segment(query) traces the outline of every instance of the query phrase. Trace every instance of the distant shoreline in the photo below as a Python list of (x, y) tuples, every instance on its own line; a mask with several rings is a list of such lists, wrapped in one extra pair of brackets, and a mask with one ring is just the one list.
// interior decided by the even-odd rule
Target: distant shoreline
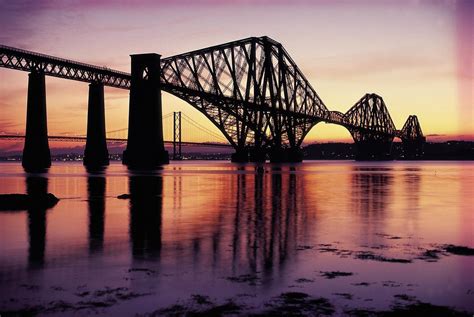
[[(424, 147), (424, 156), (415, 159), (404, 157), (402, 142), (393, 142), (392, 153), (393, 160), (402, 161), (434, 161), (438, 160), (443, 161), (469, 161), (474, 160), (474, 142), (470, 141), (449, 141), (445, 142), (427, 142)], [(304, 160), (355, 160), (355, 155), (357, 150), (355, 143), (342, 143), (333, 142), (329, 143), (317, 143), (308, 145), (303, 147)], [(230, 160), (231, 153), (216, 153), (200, 152), (194, 148), (190, 148), (187, 152), (183, 147), (183, 156), (184, 160), (204, 160), (208, 161), (225, 160)], [(63, 153), (55, 154), (52, 148), (52, 161), (83, 161), (83, 153), (79, 152), (64, 153), (64, 148)], [(21, 161), (21, 155), (16, 154), (0, 156), (0, 162), (10, 162)], [(110, 161), (121, 161), (122, 157), (121, 153), (110, 154)]]

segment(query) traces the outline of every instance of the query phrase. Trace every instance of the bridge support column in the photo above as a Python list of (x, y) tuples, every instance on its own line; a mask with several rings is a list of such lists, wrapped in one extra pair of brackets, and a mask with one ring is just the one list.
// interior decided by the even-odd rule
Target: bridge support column
[(249, 161), (251, 162), (264, 163), (266, 160), (266, 156), (267, 154), (265, 150), (260, 148), (254, 148), (249, 151)]
[(29, 172), (39, 172), (51, 167), (51, 158), (47, 132), (47, 116), (46, 103), (45, 74), (40, 71), (34, 71), (29, 74), (28, 86), (27, 107), (26, 129), (22, 163), (24, 169)]
[(407, 159), (412, 160), (421, 159), (423, 156), (423, 150), (425, 142), (425, 141), (426, 140), (423, 139), (419, 140), (402, 140), (404, 154), (404, 158)]
[(355, 159), (360, 161), (369, 160), (392, 160), (393, 158), (391, 153), (392, 145), (392, 141), (371, 140), (369, 141), (355, 141), (357, 151)]
[(303, 158), (303, 154), (300, 148), (274, 148), (270, 153), (270, 161), (273, 163), (295, 163), (302, 162)]
[(88, 111), (87, 132), (87, 139), (85, 149), (84, 161), (83, 162), (86, 167), (91, 168), (98, 168), (109, 164), (109, 156), (106, 141), (105, 116), (104, 101), (104, 85), (101, 83), (91, 83), (89, 86)]
[(237, 148), (235, 154), (234, 152), (231, 156), (231, 162), (238, 163), (244, 163), (249, 162), (249, 153), (247, 149), (245, 148)]
[[(29, 241), (28, 258), (28, 263), (31, 268), (41, 267), (44, 263), (47, 228), (47, 208), (41, 204), (34, 204), (28, 208), (27, 212), (28, 214), (28, 237)], [(27, 194), (35, 200), (43, 200), (48, 192), (48, 179), (45, 177), (39, 177), (36, 175), (26, 177), (26, 188)]]
[(146, 169), (169, 163), (168, 152), (164, 149), (162, 119), (162, 107), (160, 77), (161, 70), (160, 65), (160, 55), (156, 54), (141, 54), (137, 55), (131, 55), (131, 82), (129, 108), (129, 123), (127, 147), (123, 154), (123, 161), (129, 168)]
[(288, 151), (288, 161), (294, 163), (298, 163), (303, 161), (303, 151), (299, 148), (289, 148)]

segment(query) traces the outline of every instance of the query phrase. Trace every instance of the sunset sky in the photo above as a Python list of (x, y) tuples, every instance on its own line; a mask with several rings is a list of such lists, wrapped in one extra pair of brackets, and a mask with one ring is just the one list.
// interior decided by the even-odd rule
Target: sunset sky
[[(375, 92), (384, 98), (396, 127), (401, 128), (409, 114), (417, 114), (425, 134), (431, 142), (452, 139), (474, 140), (473, 85), (473, 25), (474, 1), (436, 0), (352, 1), (348, 0), (294, 1), (286, 0), (248, 1), (125, 1), (14, 1), (0, 0), (0, 44), (17, 47), (124, 71), (130, 71), (130, 54), (156, 52), (164, 57), (252, 36), (266, 35), (283, 44), (329, 109), (344, 112), (367, 92)], [(47, 77), (48, 130), (50, 135), (67, 134), (85, 134), (86, 128), (88, 84)], [(0, 133), (24, 133), (26, 115), (27, 73), (0, 68)], [(128, 120), (128, 91), (106, 87), (106, 110), (107, 130), (126, 128)], [(319, 123), (308, 136), (305, 142), (350, 141), (350, 133), (342, 127)], [(163, 114), (181, 110), (214, 131), (218, 131), (203, 115), (184, 102), (163, 92)], [(10, 151), (22, 145), (10, 143), (0, 143), (0, 151)]]

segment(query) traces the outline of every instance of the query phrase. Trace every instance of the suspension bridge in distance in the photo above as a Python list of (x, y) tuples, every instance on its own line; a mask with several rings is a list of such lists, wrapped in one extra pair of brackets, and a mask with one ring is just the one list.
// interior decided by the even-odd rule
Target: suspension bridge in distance
[[(174, 112), (163, 115), (163, 123), (164, 143), (172, 148), (171, 160), (181, 160), (183, 157), (182, 147), (205, 148), (233, 148), (223, 136), (205, 127), (187, 115), (181, 112)], [(121, 145), (126, 144), (127, 140), (126, 136), (128, 128), (106, 131), (106, 140), (107, 144), (116, 144)], [(48, 135), (49, 142), (76, 142), (83, 143), (87, 141), (87, 135)], [(0, 139), (5, 140), (24, 140), (26, 136), (18, 133), (0, 133)], [(183, 122), (185, 126), (183, 129)]]
[(231, 156), (234, 162), (263, 162), (268, 159), (273, 162), (299, 162), (303, 159), (301, 145), (308, 132), (318, 123), (323, 122), (341, 125), (349, 130), (356, 145), (358, 159), (389, 159), (394, 137), (401, 138), (408, 157), (418, 157), (422, 154), (425, 141), (418, 119), (415, 115), (410, 115), (401, 130), (396, 129), (383, 99), (375, 94), (366, 94), (345, 113), (328, 109), (282, 44), (264, 36), (235, 41), (165, 58), (156, 53), (131, 55), (131, 74), (65, 59), (0, 45), (0, 67), (29, 72), (25, 142), (22, 163), (26, 170), (40, 170), (50, 167), (51, 161), (47, 132), (45, 75), (89, 83), (89, 94), (86, 144), (83, 163), (89, 167), (108, 165), (107, 135), (105, 127), (104, 86), (130, 90), (127, 143), (122, 162), (132, 168), (149, 168), (168, 163), (169, 157), (164, 145), (161, 91), (165, 91), (182, 99), (198, 110), (217, 127), (236, 152)]

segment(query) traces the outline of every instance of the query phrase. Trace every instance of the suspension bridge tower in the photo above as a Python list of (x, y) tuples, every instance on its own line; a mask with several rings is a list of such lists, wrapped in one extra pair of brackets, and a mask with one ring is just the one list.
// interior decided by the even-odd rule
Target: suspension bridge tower
[(182, 112), (173, 112), (173, 160), (182, 160), (182, 146), (181, 148), (182, 142), (181, 113)]

